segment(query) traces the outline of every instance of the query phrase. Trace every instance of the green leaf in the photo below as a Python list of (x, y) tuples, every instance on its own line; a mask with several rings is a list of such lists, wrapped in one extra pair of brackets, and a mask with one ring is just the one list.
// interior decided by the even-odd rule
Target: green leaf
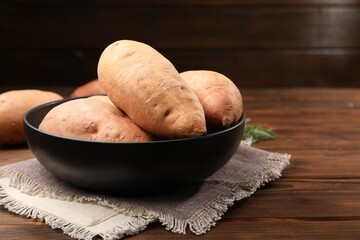
[(252, 139), (252, 143), (256, 143), (257, 142), (266, 140), (273, 139), (276, 137), (276, 133), (273, 130), (269, 129), (265, 129), (263, 126), (259, 125), (252, 125), (247, 123), (251, 120), (248, 118), (247, 117), (244, 130), (243, 137), (241, 138), (245, 139), (243, 140), (251, 138)]

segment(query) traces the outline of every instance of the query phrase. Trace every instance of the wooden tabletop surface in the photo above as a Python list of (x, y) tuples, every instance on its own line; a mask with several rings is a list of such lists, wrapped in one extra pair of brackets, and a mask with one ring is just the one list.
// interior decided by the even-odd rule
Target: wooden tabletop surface
[[(278, 180), (261, 188), (249, 198), (235, 203), (211, 231), (204, 235), (197, 236), (189, 232), (185, 235), (178, 235), (165, 230), (159, 223), (153, 223), (143, 232), (129, 239), (154, 239), (240, 239), (360, 239), (360, 89), (300, 89), (242, 89), (246, 115), (251, 118), (251, 123), (258, 124), (274, 129), (277, 133), (277, 139), (256, 143), (255, 147), (275, 152), (288, 153), (292, 155), (291, 163)], [(70, 237), (63, 235), (60, 230), (54, 230), (39, 221), (24, 218), (8, 212), (5, 208), (0, 207), (0, 239), (70, 239)], [(33, 154), (25, 147), (7, 149), (0, 149), (0, 166), (30, 158)]]

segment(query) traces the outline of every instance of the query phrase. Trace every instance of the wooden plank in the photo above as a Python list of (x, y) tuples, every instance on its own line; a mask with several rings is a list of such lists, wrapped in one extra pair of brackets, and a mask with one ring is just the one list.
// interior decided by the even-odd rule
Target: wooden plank
[(285, 172), (287, 177), (294, 178), (359, 178), (360, 160), (360, 134), (359, 130), (360, 122), (360, 95), (358, 89), (338, 89), (334, 90), (328, 89), (265, 89), (259, 90), (243, 89), (245, 112), (252, 120), (249, 124), (259, 124), (277, 131), (277, 139), (258, 143), (255, 147), (272, 151), (284, 152), (292, 154), (291, 164)]
[(133, 39), (145, 42), (157, 48), (196, 48), (207, 49), (211, 48), (220, 49), (255, 48), (360, 48), (360, 33), (357, 26), (360, 21), (360, 7), (337, 6), (309, 7), (288, 7), (284, 8), (268, 7), (239, 7), (235, 6), (221, 7), (216, 6), (205, 8), (170, 7), (158, 5), (148, 6), (113, 6), (107, 7), (83, 5), (66, 5), (62, 7), (56, 7), (26, 5), (3, 6), (0, 10), (1, 49), (17, 49), (82, 48), (102, 49), (110, 43), (118, 39)]
[[(319, 88), (315, 89), (265, 89), (259, 90), (253, 89), (241, 88), (245, 110), (251, 118), (264, 118), (275, 124), (284, 124), (279, 122), (286, 118), (285, 124), (289, 125), (293, 128), (297, 127), (310, 132), (322, 131), (337, 126), (338, 128), (347, 129), (353, 131), (357, 131), (356, 125), (359, 124), (360, 97), (358, 89), (323, 89)], [(321, 126), (313, 129), (308, 128), (312, 123), (315, 127), (321, 123)], [(346, 124), (340, 124), (344, 122), (344, 118), (346, 118)], [(331, 119), (331, 122), (325, 120)]]
[[(284, 110), (284, 113), (276, 113), (272, 114), (268, 112), (263, 113), (261, 110), (250, 110), (244, 113), (251, 119), (253, 125), (264, 121), (259, 119), (267, 118), (265, 125), (275, 130), (280, 131), (285, 137), (291, 137), (295, 132), (299, 135), (293, 137), (297, 140), (306, 140), (320, 138), (335, 138), (351, 140), (355, 142), (359, 142), (359, 134), (360, 129), (356, 127), (360, 125), (359, 114), (358, 110), (348, 111), (339, 111), (339, 113), (350, 118), (346, 122), (335, 114), (328, 114), (321, 112), (317, 114), (313, 111), (309, 111), (307, 112), (295, 109), (294, 111), (288, 111)], [(307, 117), (307, 118), (298, 121), (298, 115), (300, 114)], [(334, 120), (330, 122), (325, 121), (333, 116)], [(286, 119), (285, 123), (279, 119)], [(319, 126), (321, 125), (325, 125), (321, 128)], [(350, 145), (353, 142), (349, 142)]]
[(348, 219), (354, 219), (359, 220), (360, 208), (360, 184), (359, 180), (330, 180), (326, 179), (322, 180), (300, 180), (302, 179), (289, 180), (284, 178), (274, 182), (259, 190), (251, 197), (242, 201), (236, 203), (235, 207), (230, 210), (225, 218), (274, 218), (319, 219), (327, 220)]
[[(318, 104), (322, 104), (325, 110), (336, 108), (340, 109), (344, 107), (339, 107), (338, 102), (345, 103), (354, 102), (352, 101), (358, 102), (360, 98), (359, 93), (359, 89), (355, 88), (339, 88), (335, 89), (329, 88), (263, 88), (261, 89), (247, 88), (242, 89), (243, 95), (249, 103), (253, 104), (257, 106), (271, 104), (275, 102), (297, 102), (310, 108), (319, 108)], [(276, 104), (271, 106), (271, 108), (287, 108), (287, 104), (280, 105)], [(332, 104), (325, 104), (330, 103)]]
[(22, 5), (32, 5), (36, 4), (47, 5), (54, 5), (58, 6), (67, 5), (94, 5), (109, 6), (107, 5), (116, 6), (141, 5), (152, 6), (156, 5), (169, 6), (202, 6), (200, 7), (209, 6), (254, 6), (260, 5), (271, 6), (287, 6), (292, 5), (299, 6), (315, 6), (322, 5), (320, 6), (337, 5), (346, 5), (355, 6), (360, 4), (359, 0), (286, 0), (288, 1), (280, 0), (213, 0), (174, 0), (170, 1), (166, 0), (124, 0), (120, 1), (116, 0), (92, 0), (94, 1), (79, 0), (75, 2), (70, 0), (55, 0), (51, 1), (41, 0), (10, 0), (3, 0), (2, 3), (10, 4), (13, 5), (17, 4)]
[(2, 86), (12, 86), (15, 88), (28, 87), (26, 88), (39, 86), (43, 88), (54, 86), (70, 86), (74, 87), (80, 85), (97, 77), (97, 63), (100, 56), (100, 52), (92, 52), (88, 53), (79, 50), (55, 51), (46, 52), (30, 51), (0, 52), (0, 69), (3, 73), (3, 76), (0, 82)]
[(0, 146), (0, 167), (9, 164), (20, 161), (26, 160), (34, 157), (34, 156), (28, 148), (24, 146), (22, 147), (9, 148), (9, 147)]
[[(360, 51), (355, 51), (301, 50), (297, 51), (281, 50), (275, 51), (215, 50), (204, 51), (200, 50), (168, 49), (158, 49), (161, 53), (169, 59), (180, 72), (192, 69), (207, 69), (221, 72), (233, 80), (239, 88), (252, 87), (288, 87), (311, 86), (319, 87), (324, 86), (338, 86), (345, 87), (360, 86), (359, 78), (360, 74)], [(97, 63), (102, 50), (94, 51), (81, 49), (39, 51), (35, 50), (24, 51), (20, 50), (0, 52), (0, 69), (2, 73), (1, 85), (24, 86), (77, 86), (97, 77)], [(272, 102), (276, 96), (270, 96)], [(256, 103), (259, 107), (263, 101)]]
[(356, 86), (360, 86), (360, 82), (358, 78), (360, 75), (360, 53), (356, 50), (330, 49), (294, 50), (285, 49), (269, 50), (246, 50), (236, 49), (228, 51), (219, 49), (213, 50), (184, 50), (164, 50), (164, 55), (170, 59), (180, 72), (191, 69), (208, 69), (218, 71), (225, 74), (235, 82), (240, 87), (287, 87), (314, 86), (318, 87), (325, 86), (340, 86), (345, 87)]
[(36, 224), (38, 225), (30, 224), (32, 225), (26, 224), (22, 224), (20, 225), (0, 225), (0, 234), (3, 239), (14, 240), (24, 239), (31, 240), (47, 239), (48, 240), (65, 240), (65, 239), (69, 240), (74, 239), (64, 234), (63, 234), (61, 230), (54, 230), (50, 228), (50, 227), (43, 224)]
[[(166, 230), (158, 223), (152, 224), (143, 232), (130, 238), (136, 240), (140, 239), (155, 240), (181, 239), (192, 240), (204, 239), (211, 240), (217, 240), (226, 238), (230, 240), (247, 239), (300, 239), (298, 240), (308, 239), (351, 240), (360, 238), (359, 226), (360, 221), (356, 220), (330, 221), (320, 221), (283, 219), (265, 220), (251, 220), (240, 220), (233, 222), (220, 221), (212, 230), (204, 235), (197, 236), (188, 231), (187, 235), (176, 234)], [(1, 236), (8, 240), (17, 240), (25, 237), (30, 240), (49, 239), (63, 240), (72, 238), (62, 234), (60, 230), (53, 230), (46, 226), (34, 226), (24, 225), (20, 227), (14, 226), (0, 226), (0, 232)], [(94, 238), (97, 240), (101, 238)]]
[[(285, 170), (284, 174), (289, 178), (300, 179), (298, 178), (307, 179), (311, 179), (315, 178), (322, 179), (358, 179), (360, 175), (359, 171), (360, 167), (359, 159), (360, 155), (359, 151), (352, 153), (357, 150), (351, 149), (334, 151), (322, 149), (319, 149), (306, 152), (306, 147), (302, 150), (294, 150), (294, 146), (290, 146), (289, 149), (282, 149), (267, 148), (263, 147), (262, 149), (270, 151), (275, 151), (292, 154), (291, 165)], [(261, 144), (257, 147), (262, 148)], [(309, 150), (311, 142), (308, 147)], [(337, 148), (330, 145), (330, 147)]]
[(349, 240), (358, 239), (360, 236), (360, 232), (358, 228), (360, 221), (356, 220), (334, 221), (321, 221), (282, 219), (271, 219), (267, 220), (257, 219), (238, 220), (235, 222), (219, 221), (216, 226), (209, 232), (204, 235), (197, 236), (189, 232), (185, 235), (175, 235), (169, 231), (165, 231), (160, 224), (153, 224), (144, 232), (131, 238), (135, 240), (140, 239), (154, 240), (169, 239), (185, 239), (187, 240), (208, 239), (214, 240), (223, 239), (225, 235), (227, 239), (235, 240), (242, 239), (309, 239), (325, 239), (336, 240), (340, 239)]

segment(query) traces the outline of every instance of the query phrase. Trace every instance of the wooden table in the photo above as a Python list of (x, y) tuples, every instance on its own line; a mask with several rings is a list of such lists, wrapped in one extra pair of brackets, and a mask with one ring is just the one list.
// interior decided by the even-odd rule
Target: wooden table
[[(259, 189), (254, 195), (247, 199), (238, 202), (233, 206), (229, 210), (211, 231), (199, 237), (191, 233), (184, 235), (177, 235), (165, 230), (159, 223), (151, 224), (147, 230), (130, 239), (234, 239), (360, 239), (360, 89), (305, 89), (246, 89), (242, 90), (245, 106), (245, 111), (252, 123), (260, 124), (274, 129), (278, 135), (277, 139), (258, 143), (254, 146), (267, 150), (292, 154), (291, 164), (284, 172), (280, 179)], [(57, 230), (53, 230), (41, 222), (24, 218), (8, 212), (4, 208), (0, 208), (0, 239), (71, 239)], [(27, 148), (0, 149), (0, 166), (27, 159), (33, 155)]]

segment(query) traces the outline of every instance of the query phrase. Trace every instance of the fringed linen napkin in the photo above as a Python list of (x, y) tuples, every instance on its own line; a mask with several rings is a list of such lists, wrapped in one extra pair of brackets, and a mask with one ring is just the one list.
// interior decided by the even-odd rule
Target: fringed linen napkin
[(236, 201), (250, 196), (261, 186), (280, 177), (282, 171), (289, 163), (290, 155), (270, 152), (258, 149), (242, 143), (233, 157), (223, 168), (201, 183), (176, 192), (157, 196), (132, 198), (127, 197), (100, 195), (75, 188), (55, 178), (35, 159), (25, 161), (5, 166), (0, 169), (0, 205), (17, 214), (41, 220), (53, 228), (60, 229), (66, 234), (76, 239), (91, 239), (95, 236), (99, 236), (105, 239), (119, 239), (127, 235), (134, 235), (145, 229), (150, 222), (160, 221), (169, 230), (175, 233), (185, 234), (187, 229), (196, 234), (203, 234), (210, 230), (233, 203)]

